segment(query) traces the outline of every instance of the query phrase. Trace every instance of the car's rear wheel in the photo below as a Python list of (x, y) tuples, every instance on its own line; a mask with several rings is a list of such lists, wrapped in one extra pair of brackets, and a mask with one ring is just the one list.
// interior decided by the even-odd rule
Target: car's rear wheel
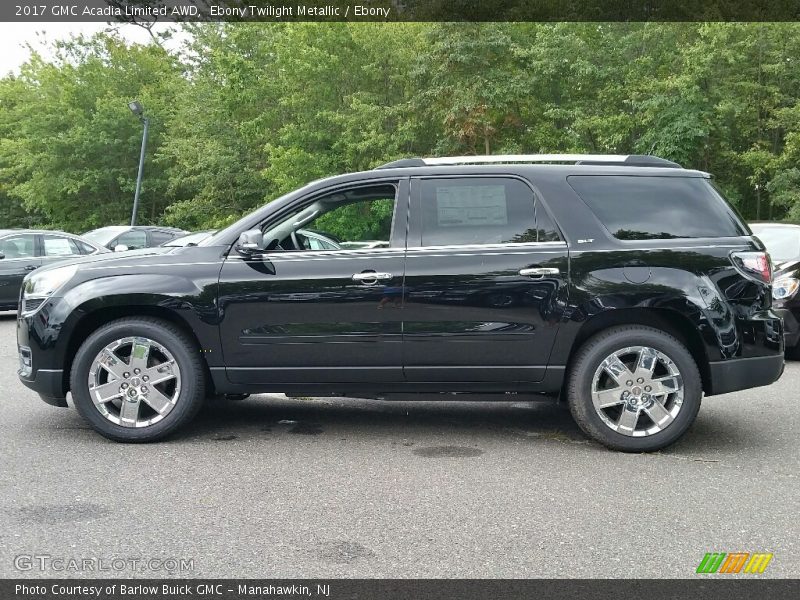
[(630, 325), (615, 327), (595, 335), (582, 345), (574, 359), (567, 378), (567, 400), (574, 419), (586, 434), (609, 448), (631, 452), (655, 451), (670, 445), (682, 436), (695, 419), (701, 403), (702, 389), (700, 374), (691, 353), (679, 340), (664, 332), (650, 327)]
[(83, 343), (76, 355), (71, 372), (71, 391), (76, 408), (95, 430), (109, 439), (124, 442), (148, 442), (162, 439), (192, 419), (202, 405), (205, 395), (205, 381), (200, 357), (193, 341), (179, 328), (168, 322), (157, 319), (141, 317), (117, 320), (97, 330)]

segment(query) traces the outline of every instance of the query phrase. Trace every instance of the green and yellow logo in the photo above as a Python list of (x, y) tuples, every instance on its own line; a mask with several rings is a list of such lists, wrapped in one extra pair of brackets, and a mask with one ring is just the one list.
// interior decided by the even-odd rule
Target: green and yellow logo
[(714, 573), (737, 574), (741, 572), (748, 573), (763, 573), (766, 569), (773, 557), (773, 553), (758, 553), (737, 552), (733, 553), (706, 553), (696, 570), (697, 573), (714, 574)]

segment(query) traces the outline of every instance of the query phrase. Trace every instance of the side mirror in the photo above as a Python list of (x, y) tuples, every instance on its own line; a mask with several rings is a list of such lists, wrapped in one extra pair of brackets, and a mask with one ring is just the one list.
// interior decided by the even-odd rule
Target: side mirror
[(257, 229), (253, 229), (241, 233), (238, 241), (236, 245), (236, 249), (241, 255), (250, 256), (257, 254), (263, 251), (263, 234), (261, 230)]
[(114, 247), (114, 252), (124, 252), (129, 250), (128, 246), (121, 244), (119, 244)]
[(0, 252), (0, 260), (3, 259), (5, 259), (5, 254), (2, 252)]

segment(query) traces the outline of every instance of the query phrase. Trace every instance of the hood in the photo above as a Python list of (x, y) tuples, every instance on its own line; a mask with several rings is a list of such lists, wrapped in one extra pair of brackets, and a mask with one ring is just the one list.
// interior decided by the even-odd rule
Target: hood
[(219, 256), (224, 252), (225, 248), (211, 246), (207, 247), (200, 246), (178, 247), (160, 247), (147, 248), (122, 252), (114, 252), (104, 253), (62, 261), (36, 269), (28, 276), (41, 272), (66, 266), (77, 265), (79, 269), (88, 268), (95, 266), (140, 266), (144, 268), (149, 264), (166, 263), (173, 262), (177, 263), (196, 262), (203, 262)]

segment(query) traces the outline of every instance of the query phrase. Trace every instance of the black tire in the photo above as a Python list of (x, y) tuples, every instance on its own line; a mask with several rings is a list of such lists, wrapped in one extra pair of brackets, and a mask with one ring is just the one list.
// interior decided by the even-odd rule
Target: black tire
[[(193, 419), (202, 406), (206, 397), (204, 372), (199, 353), (193, 340), (179, 328), (169, 322), (149, 317), (135, 317), (116, 320), (100, 328), (89, 336), (76, 353), (71, 372), (71, 390), (74, 404), (81, 416), (99, 433), (109, 439), (120, 442), (141, 443), (162, 440)], [(131, 336), (141, 336), (157, 342), (171, 353), (180, 370), (180, 381), (181, 387), (171, 411), (158, 422), (144, 427), (126, 427), (113, 423), (102, 415), (92, 401), (87, 383), (92, 363), (103, 348), (117, 340)]]
[[(636, 325), (614, 327), (596, 334), (580, 347), (572, 362), (566, 381), (566, 395), (571, 414), (578, 425), (588, 436), (609, 448), (625, 452), (649, 452), (663, 449), (678, 440), (693, 423), (700, 408), (702, 396), (702, 383), (698, 368), (689, 350), (676, 338), (658, 329)], [(674, 420), (660, 431), (641, 437), (625, 435), (614, 430), (603, 421), (594, 406), (591, 392), (594, 375), (603, 361), (613, 353), (631, 346), (644, 346), (653, 348), (667, 356), (677, 366), (683, 381), (683, 402)]]

